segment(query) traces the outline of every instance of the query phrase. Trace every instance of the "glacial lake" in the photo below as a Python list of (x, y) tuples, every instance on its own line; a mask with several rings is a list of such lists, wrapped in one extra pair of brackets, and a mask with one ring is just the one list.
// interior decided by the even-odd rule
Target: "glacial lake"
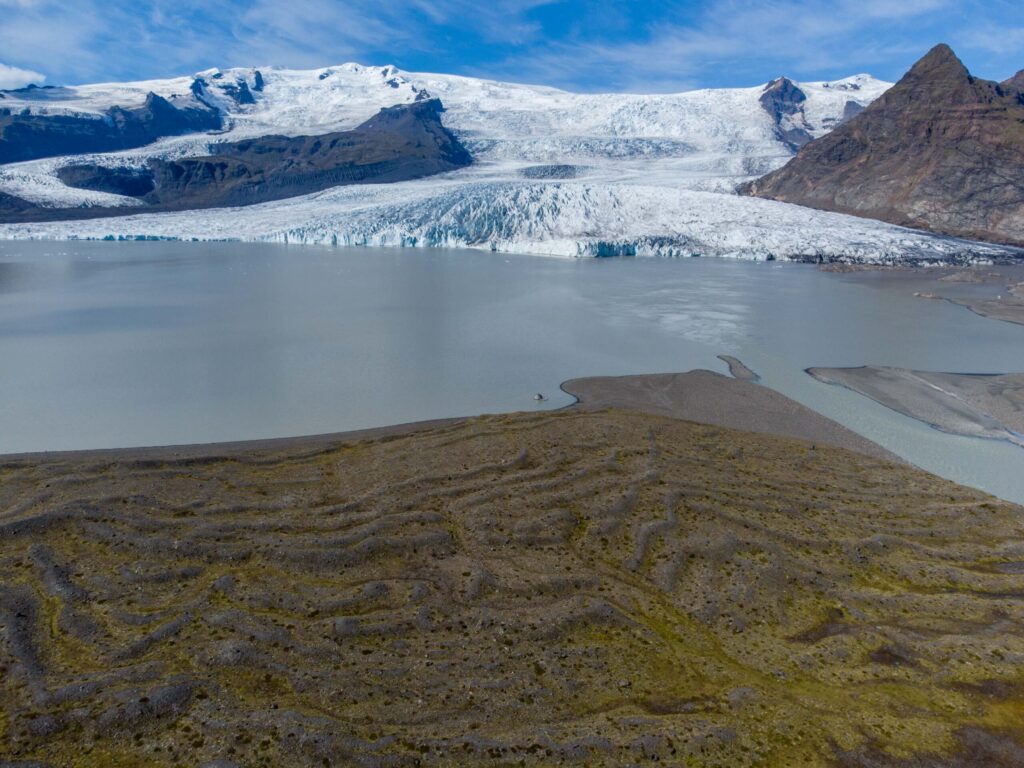
[(565, 406), (572, 401), (558, 386), (572, 377), (710, 369), (726, 372), (717, 354), (734, 354), (761, 375), (762, 382), (861, 433), (926, 470), (1024, 503), (1024, 451), (1007, 443), (949, 436), (848, 391), (817, 382), (803, 371), (810, 366), (888, 365), (936, 371), (981, 372), (1024, 371), (1024, 327), (987, 319), (946, 302), (914, 298), (920, 277), (882, 273), (830, 274), (811, 266), (707, 259), (563, 260), (455, 250), (348, 249), (263, 244), (146, 242), (5, 242), (0, 242), (0, 453), (194, 443), (324, 433), (441, 417)]

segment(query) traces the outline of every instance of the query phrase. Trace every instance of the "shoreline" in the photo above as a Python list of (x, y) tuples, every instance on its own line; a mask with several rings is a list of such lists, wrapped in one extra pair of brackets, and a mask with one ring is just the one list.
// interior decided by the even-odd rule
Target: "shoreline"
[[(905, 464), (905, 460), (821, 414), (753, 381), (730, 377), (714, 371), (697, 369), (686, 372), (568, 379), (560, 384), (560, 390), (575, 398), (575, 403), (540, 413), (614, 408), (749, 432), (830, 445)], [(65, 460), (140, 461), (210, 460), (250, 454), (327, 450), (343, 444), (397, 438), (424, 431), (458, 426), (479, 417), (509, 415), (505, 413), (485, 413), (403, 423), (352, 430), (317, 434), (204, 443), (28, 452), (0, 454), (0, 468), (9, 468), (34, 463)]]
[(1020, 325), (1024, 325), (1024, 299), (1005, 299), (1001, 297), (993, 299), (966, 300), (938, 294), (919, 294), (918, 298), (944, 301), (967, 310), (983, 318)]
[[(960, 266), (949, 264), (931, 266), (917, 265), (849, 265), (831, 264), (819, 266), (822, 271), (839, 275), (853, 275), (871, 272), (880, 272), (927, 277), (932, 284), (914, 291), (915, 298), (947, 302), (967, 310), (980, 317), (1024, 326), (1024, 263), (1018, 260), (1004, 263), (979, 264)], [(992, 295), (982, 296), (956, 295), (958, 285), (982, 286), (989, 289)]]
[(908, 462), (871, 441), (821, 414), (774, 390), (749, 380), (729, 377), (713, 371), (698, 369), (689, 372), (615, 377), (594, 377), (568, 380), (562, 384), (562, 390), (577, 398), (577, 407), (583, 410), (613, 408), (672, 418), (745, 432), (799, 440), (836, 447), (903, 464)]

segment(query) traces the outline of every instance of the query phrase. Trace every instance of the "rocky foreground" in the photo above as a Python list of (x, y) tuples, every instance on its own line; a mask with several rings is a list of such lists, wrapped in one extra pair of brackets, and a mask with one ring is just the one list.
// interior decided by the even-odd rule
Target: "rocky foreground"
[(1021, 508), (884, 459), (811, 443), (619, 410), (572, 411), (485, 417), (355, 441), (279, 443), (262, 448), (76, 454), (6, 459), (0, 477), (0, 765), (138, 765), (623, 765), (988, 766), (1024, 766), (1024, 519)]

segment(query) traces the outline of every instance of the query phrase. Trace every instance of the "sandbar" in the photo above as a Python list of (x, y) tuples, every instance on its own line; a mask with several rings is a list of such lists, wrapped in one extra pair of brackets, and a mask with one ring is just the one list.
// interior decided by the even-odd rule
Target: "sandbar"
[(900, 413), (922, 421), (941, 431), (965, 436), (1005, 440), (1024, 447), (1024, 373), (992, 374), (973, 374), (918, 371), (884, 366), (866, 366), (854, 368), (809, 368), (808, 373), (820, 381), (846, 387)]

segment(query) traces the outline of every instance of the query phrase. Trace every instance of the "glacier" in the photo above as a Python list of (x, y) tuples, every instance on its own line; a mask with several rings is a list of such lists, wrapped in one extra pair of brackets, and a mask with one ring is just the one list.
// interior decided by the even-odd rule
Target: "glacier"
[[(797, 125), (812, 137), (824, 136), (852, 110), (867, 106), (891, 85), (863, 74), (836, 81), (793, 84), (806, 96), (779, 125), (759, 102), (767, 87), (698, 90), (675, 94), (578, 94), (547, 87), (347, 64), (318, 70), (254, 69), (208, 70), (189, 78), (60, 88), (49, 94), (6, 92), (5, 106), (54, 114), (102, 114), (109, 106), (141, 104), (150, 91), (170, 99), (200, 88), (206, 100), (225, 114), (225, 131), (167, 138), (142, 148), (120, 152), (52, 158), (0, 166), (0, 190), (48, 207), (93, 207), (139, 205), (136, 199), (66, 187), (55, 174), (62, 165), (87, 162), (115, 167), (142, 166), (151, 157), (171, 158), (208, 153), (219, 143), (270, 134), (305, 135), (351, 129), (384, 107), (436, 96), (446, 106), (443, 121), (473, 154), (475, 164), (462, 170), (417, 181), (336, 188), (306, 196), (246, 207), (134, 215), (59, 222), (0, 225), (0, 239), (181, 239), (423, 247), (465, 247), (504, 252), (567, 257), (634, 256), (717, 256), (749, 259), (889, 263), (960, 263), (1006, 259), (1011, 249), (933, 235), (873, 221), (735, 195), (737, 185), (783, 165), (793, 155), (779, 131)], [(242, 104), (232, 97), (242, 82), (256, 98)]]

